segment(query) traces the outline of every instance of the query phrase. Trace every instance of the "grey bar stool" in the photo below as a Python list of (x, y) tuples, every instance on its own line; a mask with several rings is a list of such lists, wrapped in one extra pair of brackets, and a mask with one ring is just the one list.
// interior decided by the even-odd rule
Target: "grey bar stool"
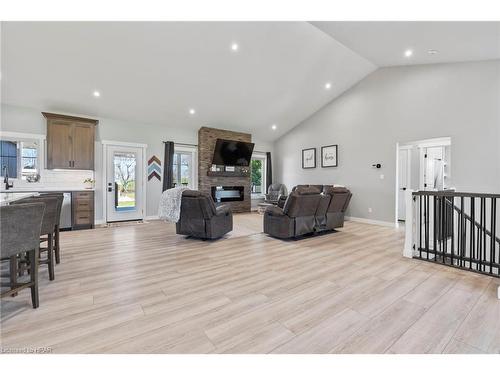
[[(39, 307), (38, 284), (38, 263), (40, 239), (41, 227), (45, 205), (41, 202), (38, 203), (3, 206), (0, 207), (0, 258), (3, 260), (9, 259), (10, 263), (10, 277), (9, 290), (1, 293), (0, 297), (10, 296), (14, 296), (21, 290), (29, 287), (31, 290), (31, 296), (33, 308)], [(24, 283), (17, 282), (16, 266), (17, 262), (17, 255), (27, 253), (30, 267), (29, 282)]]
[(58, 199), (57, 214), (56, 212), (57, 221), (54, 232), (54, 249), (56, 265), (60, 263), (60, 220), (62, 205), (64, 197), (64, 193), (42, 193), (41, 196), (44, 197), (57, 197)]
[(47, 247), (39, 247), (39, 254), (46, 252), (47, 256), (44, 260), (40, 255), (39, 264), (47, 264), (49, 273), (49, 278), (51, 281), (55, 279), (54, 270), (54, 236), (55, 226), (59, 219), (57, 218), (58, 208), (58, 197), (42, 196), (39, 197), (27, 198), (14, 202), (10, 205), (14, 205), (30, 203), (45, 203), (45, 210), (43, 216), (41, 231), (41, 236), (47, 236), (47, 238), (40, 238), (39, 241), (42, 242), (47, 241)]

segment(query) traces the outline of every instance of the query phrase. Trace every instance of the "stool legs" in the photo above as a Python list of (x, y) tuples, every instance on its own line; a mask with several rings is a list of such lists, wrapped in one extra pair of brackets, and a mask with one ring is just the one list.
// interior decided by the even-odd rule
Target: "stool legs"
[[(15, 287), (17, 283), (17, 272), (18, 274), (17, 265), (17, 255), (15, 255), (10, 257), (9, 264), (9, 272), (10, 282), (11, 288), (15, 288)], [(16, 293), (11, 296), (15, 296), (18, 294)]]
[(51, 281), (55, 279), (54, 274), (54, 263), (53, 238), (53, 234), (48, 234), (47, 249), (47, 260), (49, 275), (49, 280), (52, 280)]
[(32, 284), (30, 288), (31, 288), (31, 294), (32, 304), (33, 308), (38, 308), (39, 306), (38, 280), (38, 256), (36, 250), (28, 251), (28, 256), (30, 267), (30, 280)]
[(55, 258), (56, 264), (59, 264), (60, 262), (60, 256), (59, 233), (60, 235), (59, 225), (56, 225), (55, 230), (55, 242), (54, 240), (55, 248)]

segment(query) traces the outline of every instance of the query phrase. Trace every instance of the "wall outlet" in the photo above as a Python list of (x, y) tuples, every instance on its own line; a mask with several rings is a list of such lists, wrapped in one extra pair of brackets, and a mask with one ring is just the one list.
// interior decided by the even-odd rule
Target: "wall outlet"
[(383, 174), (382, 175), (381, 173), (380, 178), (382, 181), (385, 177), (385, 175)]
[(372, 209), (370, 206), (368, 209), (369, 214), (370, 213), (372, 213)]

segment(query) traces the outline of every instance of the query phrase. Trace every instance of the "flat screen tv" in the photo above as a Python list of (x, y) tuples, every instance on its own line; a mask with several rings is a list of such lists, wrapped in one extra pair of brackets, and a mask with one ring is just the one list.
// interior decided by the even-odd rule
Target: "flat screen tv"
[(254, 143), (243, 142), (227, 140), (223, 139), (217, 139), (215, 148), (213, 158), (212, 164), (220, 165), (235, 166), (249, 166), (254, 146)]

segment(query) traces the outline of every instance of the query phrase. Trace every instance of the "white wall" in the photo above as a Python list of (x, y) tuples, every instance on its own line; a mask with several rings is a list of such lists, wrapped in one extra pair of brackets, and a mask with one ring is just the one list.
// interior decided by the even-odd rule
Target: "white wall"
[[(104, 140), (113, 141), (143, 143), (148, 145), (146, 159), (155, 154), (163, 162), (164, 147), (162, 141), (170, 140), (179, 143), (197, 144), (197, 130), (181, 127), (162, 125), (142, 124), (100, 117), (96, 117), (99, 121), (96, 134), (96, 170), (95, 174), (96, 184), (96, 221), (103, 221), (102, 202), (103, 196), (102, 187), (102, 147), (100, 141)], [(6, 104), (1, 105), (1, 124), (0, 129), (4, 131), (37, 134), (46, 134), (46, 121), (41, 112), (47, 110), (14, 106)], [(161, 194), (162, 184), (156, 179), (147, 182), (147, 193), (146, 216), (156, 216), (159, 198)], [(272, 143), (253, 139), (257, 151), (272, 151)], [(67, 113), (51, 109), (50, 112), (89, 117), (84, 114)], [(61, 179), (70, 172), (52, 172), (61, 174)], [(52, 178), (50, 186), (55, 186)], [(207, 126), (217, 127), (216, 124)], [(45, 183), (42, 178), (41, 184)]]
[[(395, 202), (396, 143), (449, 136), (452, 142), (451, 151), (451, 185), (462, 191), (499, 193), (500, 189), (500, 60), (481, 62), (425, 65), (383, 68), (373, 73), (354, 87), (307, 119), (276, 142), (274, 151), (275, 181), (282, 181), (289, 188), (300, 183), (346, 184), (353, 193), (348, 214), (351, 216), (390, 222), (394, 222)], [(339, 166), (335, 168), (320, 168), (320, 147), (328, 144), (339, 144)], [(318, 152), (317, 169), (301, 170), (301, 148), (316, 147)], [(382, 169), (371, 168), (373, 163), (382, 163)], [(380, 179), (380, 174), (384, 174), (385, 179)]]

